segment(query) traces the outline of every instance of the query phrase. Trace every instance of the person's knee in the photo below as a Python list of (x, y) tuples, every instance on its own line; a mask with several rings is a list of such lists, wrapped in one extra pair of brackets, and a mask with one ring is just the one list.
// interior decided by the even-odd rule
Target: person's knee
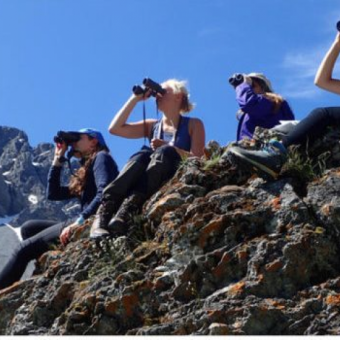
[(155, 151), (152, 158), (155, 159), (159, 160), (174, 161), (178, 160), (180, 157), (176, 150), (173, 146), (167, 145), (163, 145), (155, 150)]
[(129, 162), (136, 162), (147, 165), (150, 161), (150, 159), (152, 152), (151, 150), (144, 150), (140, 151), (130, 157)]

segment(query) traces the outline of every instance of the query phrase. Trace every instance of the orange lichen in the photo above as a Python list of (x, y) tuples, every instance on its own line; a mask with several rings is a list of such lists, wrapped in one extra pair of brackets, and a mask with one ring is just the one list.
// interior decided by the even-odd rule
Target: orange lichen
[(213, 275), (217, 277), (221, 277), (224, 273), (226, 265), (231, 261), (231, 257), (228, 253), (224, 253), (220, 261), (216, 267), (212, 270)]
[(198, 241), (199, 246), (203, 249), (206, 245), (209, 238), (214, 233), (218, 233), (222, 227), (223, 217), (219, 217), (219, 218), (214, 220), (209, 223), (201, 230), (201, 234)]
[(273, 209), (275, 210), (279, 210), (281, 207), (281, 198), (279, 197), (275, 197), (275, 198), (271, 200), (270, 204)]
[(278, 259), (266, 265), (265, 268), (267, 272), (275, 272), (282, 268), (283, 266), (283, 264), (281, 260)]
[(326, 304), (333, 305), (340, 305), (340, 294), (335, 294), (337, 295), (328, 295), (326, 298)]
[(243, 261), (247, 259), (248, 258), (248, 254), (247, 251), (242, 250), (238, 252), (237, 251), (237, 256), (239, 260), (239, 261)]
[(239, 282), (235, 284), (231, 286), (230, 285), (229, 292), (230, 294), (234, 295), (238, 295), (242, 293), (243, 293), (245, 286), (245, 282)]

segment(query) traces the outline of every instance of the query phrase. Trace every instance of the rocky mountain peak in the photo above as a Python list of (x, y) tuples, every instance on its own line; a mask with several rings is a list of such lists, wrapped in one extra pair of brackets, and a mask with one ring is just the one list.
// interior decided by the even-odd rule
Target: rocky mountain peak
[(337, 197), (340, 190), (339, 141), (330, 135), (326, 145), (323, 140), (307, 157), (323, 159), (322, 170), (316, 172), (314, 177), (290, 168), (276, 181), (265, 180), (253, 175), (249, 170), (231, 162), (225, 153), (226, 147), (221, 147), (216, 143), (209, 143), (205, 159), (189, 159), (183, 162), (173, 179), (165, 185), (145, 203), (142, 214), (131, 218), (129, 231), (125, 237), (95, 241), (88, 239), (89, 226), (80, 227), (66, 248), (58, 247), (44, 254), (38, 261), (35, 275), (0, 292), (0, 333), (16, 335), (39, 334), (63, 335), (293, 335), (340, 334), (340, 226), (340, 201)]
[(41, 143), (35, 147), (31, 147), (26, 133), (15, 128), (0, 126), (0, 187), (2, 198), (0, 205), (0, 217), (9, 216), (16, 216), (12, 219), (11, 223), (15, 225), (19, 225), (29, 218), (55, 218), (64, 219), (69, 215), (62, 210), (66, 203), (52, 204), (46, 200), (46, 196), (47, 174), (53, 158), (54, 148), (53, 144), (47, 143)]

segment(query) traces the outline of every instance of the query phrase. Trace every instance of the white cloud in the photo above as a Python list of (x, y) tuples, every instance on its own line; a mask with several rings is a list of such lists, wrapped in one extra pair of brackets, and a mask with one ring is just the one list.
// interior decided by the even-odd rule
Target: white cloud
[(299, 51), (295, 52), (290, 52), (286, 54), (282, 63), (282, 67), (284, 70), (283, 88), (282, 92), (288, 97), (295, 98), (311, 98), (319, 94), (319, 90), (314, 84), (314, 78), (320, 63), (326, 50), (325, 48), (319, 48), (313, 51), (303, 52)]
[[(293, 98), (311, 98), (322, 95), (322, 91), (318, 87), (314, 85), (314, 78), (321, 62), (332, 43), (333, 36), (335, 37), (336, 30), (335, 29), (336, 22), (340, 19), (340, 9), (335, 9), (324, 18), (324, 25), (321, 26), (325, 34), (332, 36), (331, 40), (313, 48), (308, 50), (298, 50), (289, 52), (285, 55), (281, 66), (285, 70), (283, 80), (283, 88), (282, 92), (285, 96)], [(340, 64), (338, 60), (335, 66), (334, 72), (333, 73), (336, 78), (340, 79)]]

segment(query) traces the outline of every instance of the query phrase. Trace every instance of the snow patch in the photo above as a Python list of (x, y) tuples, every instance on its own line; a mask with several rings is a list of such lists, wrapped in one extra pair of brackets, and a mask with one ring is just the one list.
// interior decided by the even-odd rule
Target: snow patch
[(80, 207), (80, 204), (76, 204), (74, 205), (73, 205), (69, 207), (64, 209), (64, 211), (68, 211), (66, 212), (71, 211), (77, 209)]
[(28, 199), (31, 203), (35, 205), (36, 204), (38, 203), (38, 199), (36, 195), (29, 195)]
[(39, 154), (39, 156), (43, 156), (50, 153), (51, 150), (46, 150), (48, 151), (45, 151)]

